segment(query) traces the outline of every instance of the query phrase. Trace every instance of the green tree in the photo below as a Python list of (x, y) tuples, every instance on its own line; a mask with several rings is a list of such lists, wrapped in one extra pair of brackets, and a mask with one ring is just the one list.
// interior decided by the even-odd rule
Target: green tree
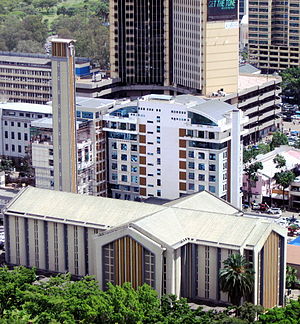
[(260, 305), (255, 305), (251, 303), (247, 302), (246, 301), (243, 305), (236, 307), (236, 313), (239, 318), (246, 321), (248, 323), (254, 323), (257, 316), (263, 313), (264, 312), (264, 308)]
[(65, 16), (61, 16), (53, 22), (52, 26), (53, 32), (57, 34), (61, 37), (72, 38), (76, 39), (76, 55), (79, 56), (92, 58), (94, 63), (100, 66), (100, 68), (107, 69), (109, 60), (109, 42), (108, 27), (104, 26), (102, 22), (99, 18), (91, 16), (92, 17), (85, 17), (80, 14), (71, 17)]
[[(0, 39), (2, 40), (0, 45), (1, 47), (5, 46), (6, 49), (10, 51), (15, 51), (24, 46), (24, 41), (35, 42), (31, 44), (33, 44), (38, 51), (43, 48), (44, 43), (48, 34), (48, 28), (46, 22), (43, 21), (43, 17), (38, 15), (28, 15), (23, 18), (18, 17), (14, 15), (15, 16), (7, 16), (4, 21), (0, 26)], [(20, 44), (18, 49), (18, 44), (23, 40), (23, 44)]]
[(281, 169), (286, 166), (286, 159), (284, 158), (285, 157), (279, 154), (278, 154), (274, 157), (273, 161), (275, 165), (276, 163), (276, 168)]
[(265, 154), (271, 151), (270, 144), (260, 143), (259, 145), (258, 143), (258, 148), (259, 154)]
[(58, 4), (58, 0), (33, 0), (32, 5), (38, 10), (46, 10), (47, 14), (49, 13), (49, 10)]
[(9, 159), (5, 158), (4, 159), (0, 159), (0, 171), (4, 171), (8, 172), (12, 171), (14, 166), (13, 165), (13, 161)]
[(227, 292), (231, 303), (235, 305), (239, 306), (242, 298), (246, 298), (251, 293), (253, 289), (254, 279), (254, 272), (251, 266), (242, 255), (238, 254), (233, 254), (224, 261), (224, 268), (220, 270), (220, 279), (221, 289), (223, 292)]
[(288, 145), (288, 137), (284, 134), (280, 132), (275, 132), (273, 135), (272, 139), (270, 144), (271, 150), (282, 145)]
[(251, 164), (246, 164), (244, 168), (244, 171), (247, 178), (248, 186), (248, 204), (250, 204), (250, 202), (252, 195), (251, 186), (251, 182), (255, 182), (255, 184), (258, 180), (258, 171), (263, 169), (263, 166), (261, 162), (255, 162)]
[(294, 173), (291, 171), (281, 171), (276, 173), (275, 172), (274, 178), (277, 184), (282, 187), (282, 191), (283, 209), (285, 206), (285, 201), (284, 199), (285, 189), (288, 188), (292, 181), (294, 181), (295, 177)]
[(35, 269), (28, 269), (24, 267), (16, 267), (12, 270), (10, 270), (6, 267), (0, 268), (0, 318), (4, 311), (4, 310), (8, 310), (16, 307), (19, 303), (17, 296), (19, 290), (24, 289), (27, 285), (32, 283), (35, 279)]
[(267, 324), (271, 323), (282, 324), (297, 324), (299, 323), (300, 313), (300, 303), (298, 299), (298, 301), (292, 300), (290, 300), (288, 304), (284, 307), (279, 307), (281, 308), (276, 307), (272, 309), (270, 309), (266, 312), (263, 314), (259, 316), (259, 320), (258, 323), (261, 324)]
[(289, 68), (284, 70), (281, 74), (282, 80), (282, 86), (283, 94), (289, 97), (294, 97), (296, 102), (300, 105), (300, 68), (298, 67), (292, 67), (294, 68)]
[(300, 283), (297, 277), (297, 269), (294, 268), (290, 266), (287, 266), (286, 271), (286, 288), (290, 289), (294, 289), (296, 284)]

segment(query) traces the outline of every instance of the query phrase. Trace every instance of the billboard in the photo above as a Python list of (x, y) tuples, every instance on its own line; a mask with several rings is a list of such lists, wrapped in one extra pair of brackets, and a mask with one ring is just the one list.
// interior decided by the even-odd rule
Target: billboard
[(208, 21), (220, 21), (233, 20), (237, 20), (238, 18), (238, 0), (208, 0), (208, 4), (207, 13), (208, 13), (207, 18)]

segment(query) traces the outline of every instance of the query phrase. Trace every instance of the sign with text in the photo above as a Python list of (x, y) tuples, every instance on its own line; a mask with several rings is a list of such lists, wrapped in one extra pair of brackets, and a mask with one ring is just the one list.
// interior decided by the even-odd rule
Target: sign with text
[(238, 18), (238, 0), (208, 0), (208, 4), (207, 13), (208, 13), (207, 18), (208, 21), (220, 21), (233, 20), (237, 20)]

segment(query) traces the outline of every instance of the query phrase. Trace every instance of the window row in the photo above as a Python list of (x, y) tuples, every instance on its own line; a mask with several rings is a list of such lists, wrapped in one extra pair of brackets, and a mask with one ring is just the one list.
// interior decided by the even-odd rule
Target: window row
[[(12, 139), (22, 140), (22, 133), (18, 132), (19, 133), (11, 132), (10, 137)], [(7, 131), (4, 132), (4, 136), (7, 140), (9, 137), (9, 132)], [(24, 140), (27, 141), (28, 141), (28, 134), (26, 133), (24, 133)], [(14, 135), (16, 134), (17, 136)]]

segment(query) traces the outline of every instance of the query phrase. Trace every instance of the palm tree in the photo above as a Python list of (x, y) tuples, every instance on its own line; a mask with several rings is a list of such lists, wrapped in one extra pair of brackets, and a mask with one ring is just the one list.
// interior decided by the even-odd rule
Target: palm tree
[(250, 265), (242, 255), (238, 254), (233, 254), (224, 261), (224, 268), (220, 270), (220, 279), (221, 289), (223, 292), (227, 292), (231, 303), (235, 305), (240, 306), (241, 298), (249, 296), (253, 289), (254, 279), (254, 272)]

